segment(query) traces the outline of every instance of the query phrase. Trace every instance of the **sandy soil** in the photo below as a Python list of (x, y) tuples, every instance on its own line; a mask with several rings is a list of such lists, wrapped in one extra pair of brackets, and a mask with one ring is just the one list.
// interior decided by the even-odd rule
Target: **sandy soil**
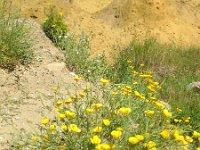
[[(66, 68), (62, 51), (56, 48), (51, 42), (45, 35), (41, 29), (39, 24), (30, 21), (28, 25), (32, 27), (32, 35), (35, 40), (33, 50), (34, 48), (34, 59), (32, 63), (27, 67), (19, 66), (14, 71), (10, 73), (5, 70), (0, 69), (0, 149), (4, 150), (8, 145), (7, 143), (12, 136), (13, 133), (19, 133), (24, 131), (31, 132), (37, 129), (36, 127), (40, 124), (41, 119), (44, 117), (52, 117), (54, 112), (52, 109), (53, 102), (55, 101), (53, 88), (51, 87), (59, 85), (60, 87), (60, 98), (66, 99), (69, 98), (70, 93), (72, 94), (81, 87), (77, 88), (72, 78), (71, 72)], [(83, 82), (79, 83), (82, 84)]]
[(106, 51), (106, 55), (111, 58), (117, 53), (119, 48), (125, 47), (130, 43), (133, 38), (140, 40), (150, 37), (154, 37), (158, 39), (159, 42), (164, 43), (174, 42), (183, 45), (200, 45), (200, 0), (122, 0), (71, 0), (36, 0), (32, 1), (26, 0), (12, 0), (15, 4), (21, 7), (21, 14), (24, 16), (29, 17), (41, 23), (44, 19), (47, 8), (51, 5), (55, 5), (60, 11), (64, 12), (66, 24), (68, 25), (71, 31), (78, 33), (83, 31), (88, 34), (91, 40), (91, 45), (92, 53)]

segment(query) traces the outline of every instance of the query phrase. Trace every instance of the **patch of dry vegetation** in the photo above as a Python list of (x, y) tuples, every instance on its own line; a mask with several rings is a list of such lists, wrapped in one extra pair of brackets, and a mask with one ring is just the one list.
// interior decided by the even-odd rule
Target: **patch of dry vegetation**
[(5, 0), (1, 0), (0, 3), (0, 66), (11, 70), (16, 67), (16, 65), (22, 64), (26, 64), (30, 61), (32, 56), (31, 45), (31, 40), (28, 34), (28, 29), (25, 25), (25, 21), (21, 19), (16, 15), (18, 11), (14, 11), (11, 7), (11, 5), (10, 1)]

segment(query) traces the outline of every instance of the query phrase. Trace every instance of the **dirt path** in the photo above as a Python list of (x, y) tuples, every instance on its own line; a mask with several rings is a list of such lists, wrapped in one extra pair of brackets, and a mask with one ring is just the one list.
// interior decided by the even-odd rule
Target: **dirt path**
[(12, 133), (21, 132), (25, 130), (32, 132), (36, 126), (37, 126), (44, 115), (51, 117), (52, 111), (50, 113), (47, 109), (51, 110), (52, 102), (54, 99), (54, 93), (52, 87), (57, 85), (61, 85), (61, 92), (64, 99), (69, 97), (67, 97), (71, 91), (72, 93), (75, 89), (71, 74), (65, 66), (63, 53), (53, 45), (50, 40), (46, 37), (41, 29), (39, 24), (31, 22), (30, 21), (30, 25), (32, 29), (32, 34), (35, 40), (34, 48), (34, 59), (32, 64), (28, 67), (19, 66), (14, 72), (8, 73), (4, 70), (0, 70), (0, 149), (5, 149), (7, 145), (7, 142), (12, 135)]
[(36, 0), (32, 1), (26, 0), (12, 0), (21, 7), (23, 16), (30, 17), (39, 22), (42, 22), (45, 17), (44, 12), (51, 5), (56, 5), (59, 10), (64, 12), (66, 24), (68, 25), (71, 31), (78, 33), (83, 31), (87, 33), (91, 40), (92, 55), (94, 53), (105, 51), (108, 58), (113, 58), (117, 53), (119, 48), (125, 47), (130, 43), (133, 38), (140, 40), (150, 37), (156, 37), (160, 43), (165, 43), (174, 42), (183, 45), (200, 45), (200, 0), (126, 0), (85, 0)]

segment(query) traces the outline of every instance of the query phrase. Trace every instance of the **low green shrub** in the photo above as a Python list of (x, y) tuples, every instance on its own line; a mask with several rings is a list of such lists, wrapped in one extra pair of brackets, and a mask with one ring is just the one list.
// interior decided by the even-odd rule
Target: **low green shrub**
[(52, 7), (48, 10), (46, 21), (45, 19), (45, 21), (42, 25), (44, 31), (47, 36), (48, 37), (56, 44), (57, 44), (62, 41), (61, 40), (66, 34), (68, 30), (67, 29), (66, 25), (64, 23), (63, 18), (63, 14), (62, 12), (58, 12), (56, 8)]
[(64, 40), (63, 44), (64, 43), (62, 47), (65, 55), (66, 61), (66, 63), (69, 69), (85, 77), (85, 79), (91, 81), (95, 81), (96, 79), (106, 75), (108, 71), (109, 67), (106, 62), (104, 53), (100, 54), (95, 55), (97, 56), (91, 57), (90, 58), (90, 53), (89, 40), (87, 36), (86, 36), (82, 33), (78, 41), (76, 43), (76, 40), (72, 35), (68, 34), (68, 37)]
[(91, 81), (95, 81), (97, 77), (98, 78), (102, 77), (103, 76), (107, 73), (110, 68), (106, 63), (104, 54), (99, 54), (91, 58), (90, 55), (90, 45), (88, 37), (83, 33), (82, 32), (79, 38), (78, 38), (73, 34), (68, 31), (64, 23), (63, 16), (56, 9), (52, 7), (47, 15), (47, 19), (46, 20), (43, 24), (43, 29), (46, 34), (55, 44), (57, 46), (62, 49), (65, 56), (65, 61), (67, 66), (70, 70), (82, 75), (88, 80)]
[(31, 46), (32, 40), (30, 39), (29, 32), (28, 28), (25, 25), (25, 21), (17, 16), (17, 11), (16, 11), (12, 9), (10, 1), (4, 0), (0, 0), (0, 67), (1, 67), (13, 70), (17, 64), (25, 64), (29, 63), (32, 57), (32, 53)]

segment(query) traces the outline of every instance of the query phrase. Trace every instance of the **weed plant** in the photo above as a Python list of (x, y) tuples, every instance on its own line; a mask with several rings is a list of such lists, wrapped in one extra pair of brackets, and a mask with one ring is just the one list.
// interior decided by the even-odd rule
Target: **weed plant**
[(104, 54), (97, 54), (99, 55), (93, 57), (92, 59), (90, 56), (90, 51), (89, 40), (87, 36), (83, 33), (82, 32), (79, 38), (78, 38), (72, 33), (68, 31), (63, 19), (63, 13), (59, 11), (52, 7), (48, 13), (47, 18), (43, 24), (43, 29), (46, 34), (55, 44), (57, 46), (62, 49), (65, 56), (65, 61), (67, 66), (70, 70), (75, 72), (84, 76), (86, 80), (93, 81), (103, 76), (107, 73), (110, 68), (106, 63), (105, 59)]
[(25, 26), (25, 21), (17, 16), (17, 11), (12, 8), (11, 6), (11, 2), (6, 0), (0, 0), (0, 67), (6, 68), (11, 70), (15, 68), (16, 65), (21, 64), (25, 65), (25, 64), (29, 63), (32, 57), (32, 53), (31, 46), (32, 41), (29, 36), (29, 32), (28, 28)]
[(55, 9), (57, 8), (52, 7), (48, 10), (47, 15), (47, 17), (45, 21), (42, 26), (45, 33), (55, 44), (57, 44), (61, 42), (61, 38), (63, 38), (66, 34), (68, 30), (67, 29), (66, 25), (64, 24), (63, 17), (63, 13), (61, 12), (59, 12)]

